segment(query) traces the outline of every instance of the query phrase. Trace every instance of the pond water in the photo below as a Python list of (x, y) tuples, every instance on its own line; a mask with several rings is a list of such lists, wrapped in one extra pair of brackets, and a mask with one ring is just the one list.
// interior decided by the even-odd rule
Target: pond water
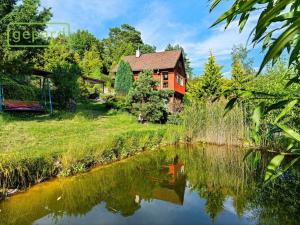
[(249, 161), (243, 161), (244, 151), (213, 146), (175, 147), (143, 153), (132, 158), (73, 177), (56, 179), (33, 187), (28, 191), (14, 196), (0, 203), (0, 225), (23, 225), (82, 224), (86, 225), (101, 224), (137, 224), (142, 225), (159, 224), (164, 225), (191, 224), (206, 224), (239, 225), (257, 224), (266, 225), (285, 224), (300, 224), (300, 188), (298, 170), (292, 171), (274, 184), (262, 189), (261, 184), (263, 165), (263, 161), (258, 166)]

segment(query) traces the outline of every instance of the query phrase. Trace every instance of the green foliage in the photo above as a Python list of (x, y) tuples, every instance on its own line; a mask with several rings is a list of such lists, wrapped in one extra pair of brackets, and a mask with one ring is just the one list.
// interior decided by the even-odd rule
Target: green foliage
[(201, 96), (206, 99), (211, 100), (215, 97), (219, 96), (221, 93), (221, 81), (222, 75), (221, 71), (222, 67), (216, 63), (216, 59), (215, 57), (211, 52), (207, 62), (204, 67), (202, 90)]
[(249, 52), (246, 47), (245, 47), (242, 45), (234, 45), (232, 49), (231, 55), (232, 57), (232, 65), (236, 64), (234, 63), (239, 63), (242, 69), (244, 70), (246, 75), (251, 75), (255, 73), (254, 69), (253, 68), (253, 58), (249, 58)]
[[(71, 48), (77, 53), (78, 53), (81, 59), (85, 56), (85, 52), (88, 51), (92, 50), (92, 52), (98, 51), (97, 52), (101, 51), (102, 45), (101, 41), (97, 39), (94, 35), (89, 32), (85, 30), (79, 30), (76, 32), (71, 34), (68, 38), (68, 42)], [(100, 58), (100, 56), (96, 56), (99, 58)]]
[[(213, 25), (214, 26), (225, 20), (226, 22), (226, 28), (235, 19), (239, 16), (239, 23), (240, 31), (242, 31), (248, 21), (250, 13), (258, 12), (260, 16), (256, 25), (252, 39), (253, 44), (263, 43), (263, 50), (268, 50), (259, 71), (261, 72), (268, 62), (272, 61), (274, 62), (286, 48), (290, 55), (290, 65), (293, 63), (298, 64), (300, 47), (299, 41), (300, 21), (299, 14), (300, 10), (299, 8), (300, 2), (291, 0), (283, 1), (277, 1), (273, 0), (265, 1), (254, 0), (250, 1), (236, 0), (230, 9), (217, 19)], [(214, 0), (211, 7), (211, 11), (222, 1), (220, 0)], [(283, 25), (278, 28), (275, 24), (279, 22)], [(276, 28), (273, 27), (274, 24)]]
[(222, 66), (218, 65), (214, 56), (211, 54), (209, 58), (207, 63), (205, 64), (205, 68), (204, 75), (189, 79), (187, 83), (187, 91), (185, 97), (185, 103), (204, 101), (202, 102), (209, 101), (213, 101), (219, 98), (222, 93), (226, 92), (226, 90), (231, 89), (235, 83), (232, 79), (224, 78), (221, 74), (221, 70)]
[[(39, 9), (40, 5), (40, 0), (25, 0), (21, 2), (13, 0), (14, 1), (6, 1), (1, 1), (0, 8), (0, 43), (7, 43), (7, 28), (10, 23), (25, 22), (30, 22), (47, 23), (51, 18), (51, 14), (50, 9), (44, 9), (46, 8)], [(33, 48), (11, 48), (7, 45), (1, 44), (0, 47), (0, 65), (1, 71), (7, 76), (12, 76), (15, 78), (22, 78), (27, 75), (30, 75), (30, 72), (36, 61), (40, 61), (39, 59), (44, 50), (45, 49)], [(45, 30), (46, 26), (45, 24), (39, 24), (41, 25), (31, 26), (32, 32), (41, 32)], [(26, 29), (26, 25), (14, 25), (13, 29), (19, 30)], [(22, 40), (21, 44), (27, 44), (28, 41)], [(38, 40), (42, 43), (46, 43), (46, 40)]]
[(54, 73), (53, 78), (54, 86), (56, 87), (55, 94), (55, 99), (58, 103), (61, 108), (67, 108), (67, 103), (71, 100), (75, 100), (78, 98), (79, 94), (78, 78), (81, 73), (81, 71), (77, 63), (79, 56), (70, 49), (67, 44), (67, 40), (62, 37), (58, 37), (57, 39), (51, 41), (49, 46), (45, 52), (44, 57), (46, 63), (45, 66), (46, 69), (51, 71)]
[(5, 76), (7, 75), (0, 74), (0, 82), (3, 86), (4, 92), (4, 97), (5, 99), (24, 100), (33, 100), (35, 101), (40, 100), (40, 88), (33, 85), (29, 82), (20, 82), (17, 80), (12, 79), (10, 76)]
[(173, 46), (170, 44), (169, 43), (165, 49), (165, 51), (178, 50), (182, 50), (184, 54), (183, 53), (184, 63), (185, 68), (188, 78), (192, 78), (193, 76), (193, 68), (191, 67), (191, 63), (186, 53), (185, 53), (183, 48), (179, 45), (178, 44)]
[(119, 64), (118, 67), (115, 80), (115, 90), (118, 95), (127, 95), (129, 91), (133, 84), (133, 74), (129, 63), (122, 60)]
[(168, 120), (167, 123), (170, 124), (178, 125), (182, 125), (183, 121), (182, 117), (181, 115), (177, 113), (174, 113), (168, 116)]
[(119, 27), (115, 27), (110, 29), (109, 36), (103, 40), (104, 48), (103, 56), (104, 60), (104, 64), (106, 68), (110, 71), (113, 67), (111, 66), (119, 62), (122, 56), (135, 54), (136, 49), (140, 48), (142, 53), (149, 53), (155, 51), (155, 47), (148, 45), (143, 43), (140, 32), (133, 27), (127, 24), (124, 24)]
[[(236, 0), (230, 9), (217, 19), (213, 26), (223, 21), (226, 21), (226, 27), (239, 16), (239, 23), (240, 31), (242, 31), (248, 20), (251, 13), (259, 13), (260, 15), (254, 30), (253, 31), (254, 35), (250, 37), (253, 44), (256, 45), (262, 42), (262, 49), (267, 51), (259, 70), (260, 74), (267, 64), (271, 62), (274, 64), (286, 49), (289, 56), (289, 68), (295, 72), (294, 77), (289, 77), (287, 72), (285, 75), (290, 81), (285, 85), (288, 87), (293, 84), (300, 86), (300, 65), (299, 61), (300, 51), (300, 40), (299, 36), (300, 26), (300, 20), (299, 16), (300, 10), (300, 2), (291, 0), (283, 1), (277, 1), (273, 0), (265, 1), (254, 0), (250, 1)], [(296, 157), (294, 161), (298, 161), (297, 155), (294, 151), (300, 144), (300, 140), (296, 137), (300, 136), (299, 127), (295, 129), (286, 124), (292, 119), (292, 114), (299, 112), (299, 106), (295, 101), (299, 102), (300, 98), (299, 93), (292, 93), (287, 95), (279, 95), (271, 96), (276, 100), (272, 103), (260, 104), (254, 112), (262, 111), (260, 117), (254, 116), (255, 129), (253, 131), (254, 137), (259, 137), (258, 128), (263, 123), (259, 122), (271, 114), (277, 114), (280, 118), (284, 117), (285, 119), (279, 122), (276, 118), (272, 118), (270, 123), (274, 129), (266, 131), (272, 135), (281, 130), (289, 140), (284, 148), (284, 152), (288, 152)], [(245, 96), (256, 98), (266, 98), (267, 93), (258, 93), (247, 90), (241, 93), (238, 97)], [(214, 0), (211, 7), (211, 11), (222, 1), (220, 0)], [(293, 164), (291, 160), (287, 165), (292, 166)], [(276, 177), (282, 172), (278, 172), (277, 174), (272, 175)], [(271, 179), (267, 173), (267, 179)], [(270, 167), (272, 167), (272, 162), (271, 160)], [(280, 25), (276, 25), (279, 21)]]
[(127, 97), (127, 101), (131, 106), (131, 111), (137, 116), (141, 114), (143, 118), (150, 122), (159, 123), (166, 122), (167, 118), (167, 108), (168, 98), (170, 94), (168, 91), (160, 90), (156, 90), (157, 81), (153, 80), (152, 76), (154, 71), (147, 70), (140, 73), (137, 80), (134, 82), (133, 87), (129, 92)]
[(121, 111), (128, 111), (129, 109), (129, 107), (126, 101), (126, 96), (109, 95), (105, 95), (103, 99), (107, 108), (110, 109)]
[(99, 95), (100, 92), (102, 92), (102, 84), (97, 84), (89, 83), (91, 82), (85, 80), (85, 77), (100, 80), (104, 80), (104, 75), (102, 75), (103, 64), (102, 60), (100, 56), (100, 53), (95, 45), (91, 45), (90, 50), (85, 50), (82, 60), (80, 60), (79, 65), (82, 71), (82, 78), (80, 81), (80, 86), (81, 96), (85, 98), (86, 99), (92, 95), (94, 94)]
[(201, 76), (191, 79), (189, 79), (187, 83), (187, 88), (186, 99), (190, 101), (197, 101), (203, 97), (203, 90), (202, 92), (203, 86), (203, 76)]
[(139, 45), (138, 47), (140, 50), (142, 55), (143, 54), (152, 53), (156, 52), (156, 47), (154, 46), (152, 46), (148, 44), (141, 44), (143, 45)]
[(241, 45), (239, 46), (234, 46), (231, 53), (232, 57), (232, 68), (231, 72), (233, 80), (232, 86), (231, 89), (233, 87), (237, 89), (241, 89), (246, 87), (249, 86), (249, 82), (252, 78), (253, 80), (253, 75), (255, 72), (252, 66), (253, 62), (253, 59), (249, 59), (248, 54), (249, 53), (247, 49)]
[(83, 75), (90, 78), (101, 79), (102, 77), (101, 71), (103, 66), (102, 59), (101, 61), (100, 53), (97, 49), (94, 45), (90, 47), (90, 50), (85, 51), (84, 54), (83, 58), (80, 62), (80, 64), (79, 64), (82, 69), (83, 73)]

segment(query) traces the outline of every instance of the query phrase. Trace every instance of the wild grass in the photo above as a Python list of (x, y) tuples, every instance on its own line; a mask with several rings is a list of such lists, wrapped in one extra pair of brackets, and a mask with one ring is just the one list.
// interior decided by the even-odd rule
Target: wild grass
[(163, 143), (170, 143), (174, 141), (168, 133), (170, 130), (174, 130), (171, 125), (138, 124), (136, 118), (126, 113), (108, 112), (101, 104), (89, 104), (80, 106), (77, 113), (73, 114), (69, 113), (57, 113), (51, 116), (49, 115), (14, 115), (4, 114), (0, 115), (0, 144), (1, 148), (0, 157), (0, 184), (2, 188), (21, 188), (26, 187), (57, 175), (67, 176), (88, 170), (95, 165), (107, 163), (121, 159), (145, 150), (153, 148)]
[(212, 103), (210, 102), (201, 102), (193, 103), (185, 108), (183, 115), (183, 125), (186, 131), (186, 137), (189, 142), (193, 142), (198, 141), (212, 144), (223, 145), (243, 145), (246, 139), (247, 131), (247, 127), (245, 123), (244, 113), (242, 109), (237, 107), (232, 110), (224, 117), (226, 102), (220, 101)]

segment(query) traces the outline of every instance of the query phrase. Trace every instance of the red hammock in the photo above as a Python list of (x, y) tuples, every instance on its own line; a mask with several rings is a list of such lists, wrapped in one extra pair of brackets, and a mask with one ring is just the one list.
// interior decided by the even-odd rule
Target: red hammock
[(44, 111), (43, 105), (42, 107), (39, 102), (35, 101), (28, 101), (10, 100), (4, 100), (4, 110), (19, 111)]

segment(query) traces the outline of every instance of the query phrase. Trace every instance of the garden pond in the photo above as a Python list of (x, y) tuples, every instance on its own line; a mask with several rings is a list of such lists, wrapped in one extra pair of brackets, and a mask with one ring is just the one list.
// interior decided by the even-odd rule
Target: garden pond
[(281, 224), (288, 225), (300, 224), (300, 182), (298, 168), (290, 171), (274, 183), (263, 187), (262, 183), (264, 171), (268, 156), (261, 155), (261, 161), (257, 163), (249, 158), (243, 160), (245, 154), (244, 150), (236, 148), (196, 145), (198, 146), (179, 146), (149, 151), (110, 165), (100, 167), (86, 173), (71, 177), (54, 179), (34, 186), (27, 191), (18, 194), (0, 202), (0, 225), (43, 225), (62, 224), (83, 225), (118, 224), (144, 225), (159, 224), (164, 225), (195, 224), (246, 225), (250, 224), (271, 225)]

